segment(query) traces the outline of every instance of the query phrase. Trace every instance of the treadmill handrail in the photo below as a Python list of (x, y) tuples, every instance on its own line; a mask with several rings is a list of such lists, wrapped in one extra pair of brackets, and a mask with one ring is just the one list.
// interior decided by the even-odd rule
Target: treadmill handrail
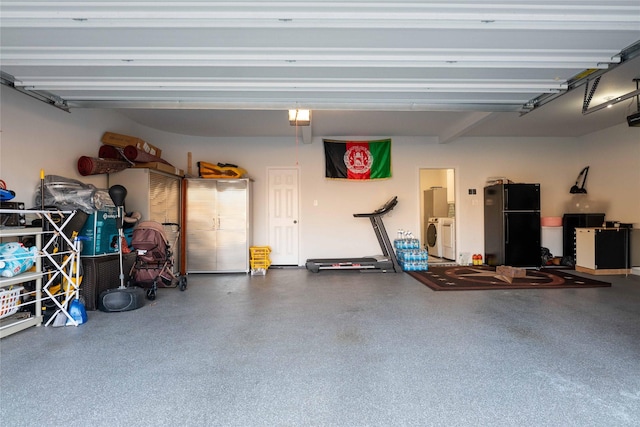
[(388, 200), (382, 207), (371, 213), (358, 213), (352, 215), (355, 217), (371, 217), (382, 216), (391, 211), (397, 204), (397, 196), (395, 196)]

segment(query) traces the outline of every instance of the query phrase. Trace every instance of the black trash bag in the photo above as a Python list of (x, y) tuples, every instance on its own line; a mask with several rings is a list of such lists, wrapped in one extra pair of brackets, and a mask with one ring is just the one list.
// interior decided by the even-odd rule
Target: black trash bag
[(573, 268), (574, 266), (575, 268), (575, 261), (573, 257), (568, 255), (564, 256), (563, 256), (561, 260), (561, 265)]

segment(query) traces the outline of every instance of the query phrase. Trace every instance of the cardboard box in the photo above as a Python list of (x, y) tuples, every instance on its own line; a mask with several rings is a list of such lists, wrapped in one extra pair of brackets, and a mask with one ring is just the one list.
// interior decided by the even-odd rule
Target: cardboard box
[(160, 157), (162, 153), (160, 149), (145, 141), (139, 138), (131, 136), (125, 135), (109, 132), (105, 132), (103, 135), (101, 140), (103, 144), (116, 146), (122, 148), (131, 145), (147, 153)]
[(103, 210), (97, 211), (89, 215), (84, 225), (79, 234), (82, 244), (81, 256), (92, 256), (117, 253), (118, 251), (117, 241), (118, 237), (117, 220), (117, 207), (107, 207)]
[(496, 273), (503, 276), (514, 278), (522, 278), (526, 277), (526, 269), (508, 266), (496, 266)]
[(147, 163), (134, 163), (133, 168), (147, 168), (156, 170), (164, 172), (182, 177), (184, 176), (184, 170), (175, 167), (171, 165), (166, 163), (156, 162), (151, 162)]

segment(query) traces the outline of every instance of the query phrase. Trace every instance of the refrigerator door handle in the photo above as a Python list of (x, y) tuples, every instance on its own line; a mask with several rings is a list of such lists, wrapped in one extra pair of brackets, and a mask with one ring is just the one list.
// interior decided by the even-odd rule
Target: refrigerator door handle
[(509, 216), (507, 215), (505, 215), (505, 226), (504, 224), (505, 230), (505, 244), (509, 244), (509, 233), (510, 229), (509, 224)]

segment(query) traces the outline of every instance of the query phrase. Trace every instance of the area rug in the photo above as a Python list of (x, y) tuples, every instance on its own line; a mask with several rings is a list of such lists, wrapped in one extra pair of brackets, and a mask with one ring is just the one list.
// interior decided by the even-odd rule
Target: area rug
[(610, 287), (611, 283), (580, 277), (560, 269), (527, 269), (525, 277), (506, 277), (496, 273), (495, 268), (484, 266), (457, 266), (441, 267), (429, 266), (429, 271), (412, 271), (407, 273), (423, 284), (436, 291), (515, 289), (546, 289), (579, 288)]

